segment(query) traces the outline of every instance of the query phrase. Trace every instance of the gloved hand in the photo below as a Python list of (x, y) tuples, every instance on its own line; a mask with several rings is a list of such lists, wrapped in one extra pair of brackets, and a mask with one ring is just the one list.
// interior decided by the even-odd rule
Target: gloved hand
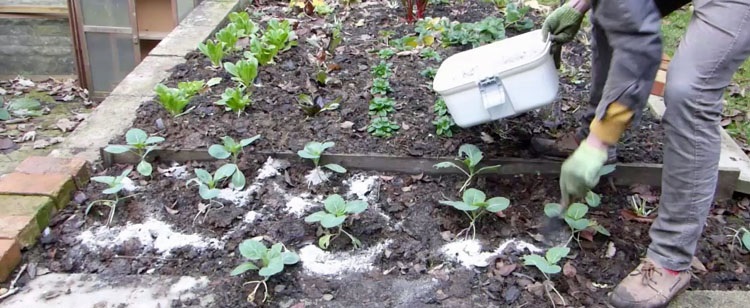
[(560, 68), (560, 63), (561, 45), (572, 41), (575, 36), (579, 31), (585, 14), (580, 12), (575, 8), (570, 5), (563, 5), (555, 10), (546, 17), (542, 27), (542, 34), (545, 42), (550, 34), (553, 45), (551, 51), (557, 68)]
[(576, 198), (582, 197), (595, 186), (597, 185), (601, 176), (599, 173), (607, 159), (607, 151), (596, 148), (583, 141), (570, 157), (562, 164), (560, 179), (560, 186), (562, 194)]

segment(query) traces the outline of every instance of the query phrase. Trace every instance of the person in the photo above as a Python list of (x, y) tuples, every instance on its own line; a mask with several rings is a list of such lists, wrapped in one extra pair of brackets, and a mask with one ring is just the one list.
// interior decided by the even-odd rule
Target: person
[[(750, 53), (750, 1), (722, 0), (694, 0), (692, 17), (669, 65), (664, 95), (666, 109), (662, 119), (665, 137), (663, 151), (662, 190), (658, 214), (649, 231), (651, 242), (641, 263), (610, 292), (607, 300), (614, 307), (663, 307), (688, 286), (690, 279), (690, 265), (713, 199), (717, 182), (721, 140), (720, 127), (723, 94), (734, 74)], [(573, 40), (580, 28), (584, 16), (590, 9), (592, 59), (590, 100), (587, 115), (581, 119), (582, 128), (576, 133), (573, 150), (561, 165), (560, 187), (563, 194), (578, 198), (599, 183), (598, 171), (612, 158), (612, 151), (625, 130), (639, 119), (650, 94), (662, 57), (661, 20), (675, 5), (666, 10), (658, 5), (658, 0), (572, 0), (549, 13), (543, 25), (544, 39), (550, 38), (558, 54), (561, 46)], [(549, 142), (540, 145), (550, 146)]]

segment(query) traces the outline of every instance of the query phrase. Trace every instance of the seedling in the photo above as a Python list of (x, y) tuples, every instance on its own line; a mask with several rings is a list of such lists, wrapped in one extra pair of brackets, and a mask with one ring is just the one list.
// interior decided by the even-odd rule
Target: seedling
[(232, 186), (236, 189), (241, 189), (245, 186), (246, 180), (243, 173), (238, 166), (238, 159), (239, 155), (243, 150), (243, 148), (251, 144), (260, 138), (262, 135), (257, 135), (250, 138), (240, 140), (239, 143), (229, 136), (225, 136), (221, 138), (223, 144), (214, 144), (210, 146), (208, 151), (211, 156), (217, 159), (226, 159), (231, 157), (231, 163), (223, 165), (220, 169), (226, 166), (232, 166), (226, 168), (234, 168), (234, 171), (230, 174)]
[(231, 111), (239, 117), (246, 108), (252, 104), (249, 94), (244, 94), (244, 88), (239, 87), (235, 88), (226, 88), (219, 101), (214, 104), (224, 106), (227, 111)]
[(655, 210), (656, 212), (656, 207), (649, 206), (647, 200), (643, 199), (636, 195), (630, 196), (630, 201), (633, 213), (640, 217), (647, 217), (651, 215)]
[(223, 68), (233, 76), (232, 79), (238, 82), (245, 88), (247, 88), (252, 85), (258, 73), (258, 60), (253, 57), (238, 61), (237, 63), (225, 62)]
[(475, 188), (469, 188), (463, 194), (462, 201), (440, 201), (440, 204), (451, 206), (458, 210), (462, 211), (471, 219), (470, 226), (459, 233), (460, 234), (470, 229), (472, 232), (472, 239), (475, 238), (476, 230), (476, 223), (481, 216), (487, 212), (496, 213), (507, 209), (510, 204), (510, 200), (504, 197), (495, 197), (488, 199), (485, 193)]
[(249, 44), (249, 51), (247, 51), (243, 54), (246, 59), (250, 59), (252, 58), (256, 59), (259, 65), (266, 65), (274, 63), (274, 58), (277, 54), (279, 49), (276, 46), (269, 43), (263, 39), (255, 37), (251, 37)]
[(317, 115), (322, 112), (327, 111), (332, 111), (338, 109), (340, 105), (339, 103), (342, 97), (338, 97), (332, 101), (328, 101), (321, 96), (317, 96), (313, 99), (310, 95), (304, 94), (299, 94), (297, 98), (298, 104), (306, 116), (306, 118), (312, 117)]
[(439, 62), (441, 61), (441, 57), (434, 49), (430, 48), (424, 48), (420, 53), (420, 57), (427, 59), (431, 59)]
[(90, 178), (92, 181), (108, 185), (108, 187), (102, 191), (102, 194), (111, 195), (115, 196), (113, 200), (103, 199), (93, 201), (86, 207), (84, 215), (88, 215), (93, 206), (97, 204), (101, 204), (109, 207), (110, 209), (107, 225), (109, 226), (112, 222), (116, 208), (120, 204), (126, 199), (135, 196), (135, 194), (133, 195), (121, 197), (119, 194), (124, 187), (123, 180), (129, 175), (133, 168), (128, 168), (122, 172), (119, 176), (115, 177), (111, 176), (98, 176)]
[(214, 68), (220, 67), (225, 54), (226, 44), (220, 41), (208, 39), (205, 43), (199, 43), (198, 49), (210, 60)]
[(585, 201), (588, 204), (580, 203), (573, 203), (563, 212), (563, 207), (558, 203), (549, 203), (545, 205), (544, 211), (547, 216), (553, 218), (558, 217), (562, 217), (571, 229), (572, 233), (568, 243), (574, 238), (578, 239), (579, 233), (585, 230), (590, 230), (596, 233), (597, 232), (610, 237), (609, 231), (595, 221), (585, 218), (585, 216), (588, 212), (590, 207), (594, 208), (599, 206), (601, 202), (600, 196), (591, 191), (586, 194)]
[(38, 99), (32, 97), (33, 95), (28, 94), (23, 97), (13, 99), (8, 103), (7, 108), (3, 108), (2, 100), (0, 100), (0, 120), (4, 121), (6, 120), (10, 120), (12, 116), (21, 118), (28, 117), (35, 117), (43, 115), (42, 105)]
[(146, 132), (137, 128), (132, 128), (127, 131), (125, 136), (127, 145), (108, 145), (104, 150), (109, 153), (118, 154), (124, 153), (129, 151), (139, 156), (140, 157), (140, 161), (136, 168), (139, 173), (144, 176), (150, 176), (153, 170), (152, 165), (144, 159), (155, 148), (158, 143), (165, 141), (164, 137), (154, 136), (148, 136)]
[(490, 16), (476, 23), (452, 23), (448, 25), (443, 33), (441, 38), (443, 45), (448, 46), (461, 45), (469, 45), (474, 48), (505, 38), (505, 26), (502, 18)]
[(184, 109), (188, 105), (190, 98), (185, 92), (177, 88), (170, 88), (163, 84), (160, 83), (155, 86), (154, 90), (157, 95), (159, 103), (164, 108), (174, 117), (176, 117), (183, 113)]
[(326, 229), (337, 228), (337, 233), (330, 233), (327, 229), (325, 235), (320, 237), (318, 243), (319, 247), (323, 249), (327, 249), (332, 241), (334, 240), (342, 233), (346, 234), (350, 239), (355, 249), (358, 249), (361, 245), (361, 241), (349, 233), (342, 229), (342, 225), (349, 215), (354, 214), (358, 214), (366, 210), (368, 205), (365, 201), (359, 200), (345, 201), (339, 194), (335, 194), (328, 197), (324, 202), (324, 210), (313, 213), (305, 218), (305, 221), (309, 223), (319, 223), (321, 227)]
[(369, 115), (376, 115), (380, 117), (386, 117), (389, 113), (394, 111), (395, 102), (393, 99), (386, 97), (374, 97), (369, 104)]
[(343, 37), (341, 29), (342, 26), (340, 22), (336, 22), (332, 28), (331, 30), (329, 43), (327, 47), (327, 51), (331, 54), (335, 54), (335, 49), (340, 45), (343, 40)]
[(520, 3), (520, 6), (515, 3), (507, 3), (505, 10), (505, 28), (513, 28), (519, 31), (527, 31), (533, 28), (534, 25), (532, 20), (526, 15), (531, 8)]
[(567, 247), (553, 247), (547, 251), (544, 257), (536, 254), (527, 255), (522, 257), (524, 261), (524, 266), (534, 266), (541, 271), (546, 279), (544, 284), (546, 293), (554, 307), (554, 303), (548, 289), (552, 289), (559, 297), (562, 301), (564, 306), (566, 306), (565, 301), (561, 294), (555, 289), (550, 279), (549, 275), (560, 273), (562, 269), (557, 263), (561, 261), (563, 258), (567, 257), (571, 249)]
[(230, 22), (227, 26), (218, 31), (215, 35), (216, 39), (224, 44), (228, 51), (233, 51), (238, 50), (237, 42), (243, 34), (243, 30), (239, 29), (236, 24)]
[(390, 77), (392, 73), (391, 69), (392, 65), (383, 60), (381, 60), (379, 64), (375, 66), (371, 69), (371, 73), (374, 77), (379, 78), (386, 78), (386, 79)]
[(371, 89), (371, 93), (374, 95), (380, 94), (381, 95), (385, 95), (390, 92), (392, 91), (392, 89), (388, 80), (383, 78), (376, 78), (373, 80), (373, 84)]
[(199, 194), (201, 198), (210, 202), (217, 202), (213, 200), (219, 195), (220, 191), (218, 188), (220, 183), (225, 179), (230, 178), (237, 168), (235, 164), (226, 164), (217, 169), (213, 176), (209, 172), (204, 169), (198, 168), (194, 170), (196, 177), (191, 179), (186, 182), (186, 186), (187, 188), (192, 182), (199, 186)]
[(387, 138), (391, 137), (396, 131), (400, 129), (400, 125), (397, 124), (389, 120), (387, 117), (380, 116), (373, 119), (369, 126), (367, 127), (367, 131), (371, 134), (376, 137), (380, 137)]
[(262, 280), (246, 282), (242, 285), (252, 284), (255, 283), (256, 285), (252, 292), (247, 297), (247, 302), (254, 302), (257, 291), (260, 285), (264, 285), (264, 297), (262, 302), (266, 301), (269, 295), (268, 290), (267, 281), (270, 277), (283, 271), (285, 266), (296, 264), (300, 260), (297, 254), (288, 250), (280, 243), (273, 244), (269, 250), (262, 242), (254, 239), (242, 241), (239, 246), (240, 253), (247, 261), (240, 264), (230, 272), (230, 276), (236, 276), (251, 270), (257, 270), (259, 275), (263, 277)]
[(178, 82), (177, 87), (179, 90), (183, 92), (185, 96), (189, 98), (200, 92), (206, 86), (206, 82), (202, 80), (197, 80), (193, 81), (186, 81)]
[(386, 48), (378, 51), (378, 57), (381, 59), (385, 60), (389, 59), (395, 55), (397, 53), (391, 48)]
[(444, 116), (439, 116), (436, 120), (432, 122), (436, 127), (436, 133), (438, 136), (451, 137), (453, 136), (453, 127), (455, 123), (451, 117), (446, 115), (442, 115)]
[[(284, 31), (284, 41), (276, 38), (271, 41), (277, 43), (281, 45), (276, 45), (280, 51), (286, 51), (292, 47), (297, 45), (296, 36), (289, 21), (290, 20), (286, 20), (280, 21), (274, 17), (273, 19), (269, 20), (265, 31), (264, 36), (268, 36), (268, 33), (273, 33), (278, 30)], [(281, 36), (280, 32), (277, 34)]]
[(334, 146), (335, 142), (326, 142), (322, 143), (313, 141), (306, 144), (303, 150), (298, 151), (298, 156), (302, 158), (311, 160), (314, 164), (315, 168), (313, 169), (305, 176), (309, 185), (317, 185), (328, 180), (329, 175), (321, 169), (325, 168), (337, 173), (345, 173), (347, 170), (343, 167), (337, 164), (331, 163), (325, 165), (321, 167), (319, 164), (322, 154), (325, 150)]
[(431, 80), (434, 79), (435, 76), (438, 70), (433, 67), (428, 67), (426, 68), (420, 72), (420, 75)]
[(248, 37), (254, 35), (259, 29), (256, 23), (251, 20), (249, 14), (244, 11), (240, 12), (233, 12), (228, 15), (230, 22), (235, 25), (236, 28), (242, 32), (241, 37)]
[(739, 241), (744, 248), (748, 251), (750, 252), (750, 230), (744, 227), (740, 227), (739, 229), (735, 229), (727, 227), (724, 227), (729, 230), (730, 230), (735, 233), (731, 235), (728, 236), (732, 237), (732, 241), (731, 245), (734, 246), (735, 241)]
[(495, 170), (501, 167), (501, 165), (486, 166), (478, 169), (476, 168), (483, 158), (483, 154), (479, 148), (471, 144), (465, 144), (459, 147), (458, 156), (457, 160), (461, 161), (465, 167), (463, 168), (452, 162), (443, 162), (433, 165), (437, 169), (453, 167), (462, 171), (467, 177), (467, 179), (459, 191), (459, 193), (464, 191), (475, 177), (477, 175), (483, 172)]

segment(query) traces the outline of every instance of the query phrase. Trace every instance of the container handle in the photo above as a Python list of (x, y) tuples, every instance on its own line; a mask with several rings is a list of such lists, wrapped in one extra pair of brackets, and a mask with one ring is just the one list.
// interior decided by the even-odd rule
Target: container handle
[(510, 113), (515, 113), (510, 103), (503, 84), (498, 76), (493, 76), (482, 79), (477, 83), (481, 94), (482, 102), (484, 108), (490, 115), (494, 119), (502, 117), (504, 114), (508, 114), (508, 110), (513, 111)]

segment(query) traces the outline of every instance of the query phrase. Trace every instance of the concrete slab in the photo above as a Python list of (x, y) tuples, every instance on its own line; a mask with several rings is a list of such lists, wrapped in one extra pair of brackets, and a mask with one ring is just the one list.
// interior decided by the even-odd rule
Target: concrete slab
[[(204, 278), (140, 275), (111, 277), (89, 274), (48, 274), (34, 278), (22, 290), (1, 302), (0, 307), (5, 308), (21, 308), (36, 307), (40, 308), (81, 307), (141, 307), (146, 308), (171, 307), (170, 301), (178, 299), (187, 300), (198, 297), (195, 292), (207, 286), (208, 280)], [(212, 296), (199, 298), (200, 307), (211, 307), (213, 302)]]
[(162, 56), (156, 57), (152, 56), (148, 56), (125, 77), (110, 94), (110, 96), (131, 96), (149, 97), (155, 95), (153, 90), (155, 85), (162, 81), (171, 74), (171, 69), (176, 65), (185, 62), (184, 57), (170, 56)]
[(750, 302), (750, 292), (746, 291), (686, 291), (674, 300), (669, 306), (669, 308), (709, 308), (713, 307), (722, 308), (741, 308), (748, 307)]
[[(726, 131), (722, 128), (721, 133), (722, 138), (721, 147), (721, 154), (719, 164), (720, 168), (732, 169), (736, 169), (740, 171), (739, 178), (735, 188), (735, 192), (750, 193), (750, 158), (746, 155), (742, 149)], [(666, 109), (664, 101), (662, 97), (651, 95), (648, 101), (649, 106), (652, 113), (659, 118), (662, 117)]]
[(141, 104), (153, 98), (149, 97), (122, 96), (110, 95), (92, 112), (91, 116), (81, 123), (77, 129), (68, 137), (58, 150), (53, 151), (49, 154), (54, 157), (79, 157), (87, 160), (92, 163), (99, 159), (99, 150), (110, 142), (115, 137), (124, 134), (131, 126), (136, 116), (136, 111)]
[(227, 23), (227, 17), (229, 13), (239, 10), (241, 6), (247, 2), (246, 0), (225, 0), (221, 1), (204, 1), (182, 20), (178, 26), (151, 51), (149, 53), (150, 56), (176, 56), (183, 57), (193, 50), (196, 50), (197, 46), (211, 36)]

